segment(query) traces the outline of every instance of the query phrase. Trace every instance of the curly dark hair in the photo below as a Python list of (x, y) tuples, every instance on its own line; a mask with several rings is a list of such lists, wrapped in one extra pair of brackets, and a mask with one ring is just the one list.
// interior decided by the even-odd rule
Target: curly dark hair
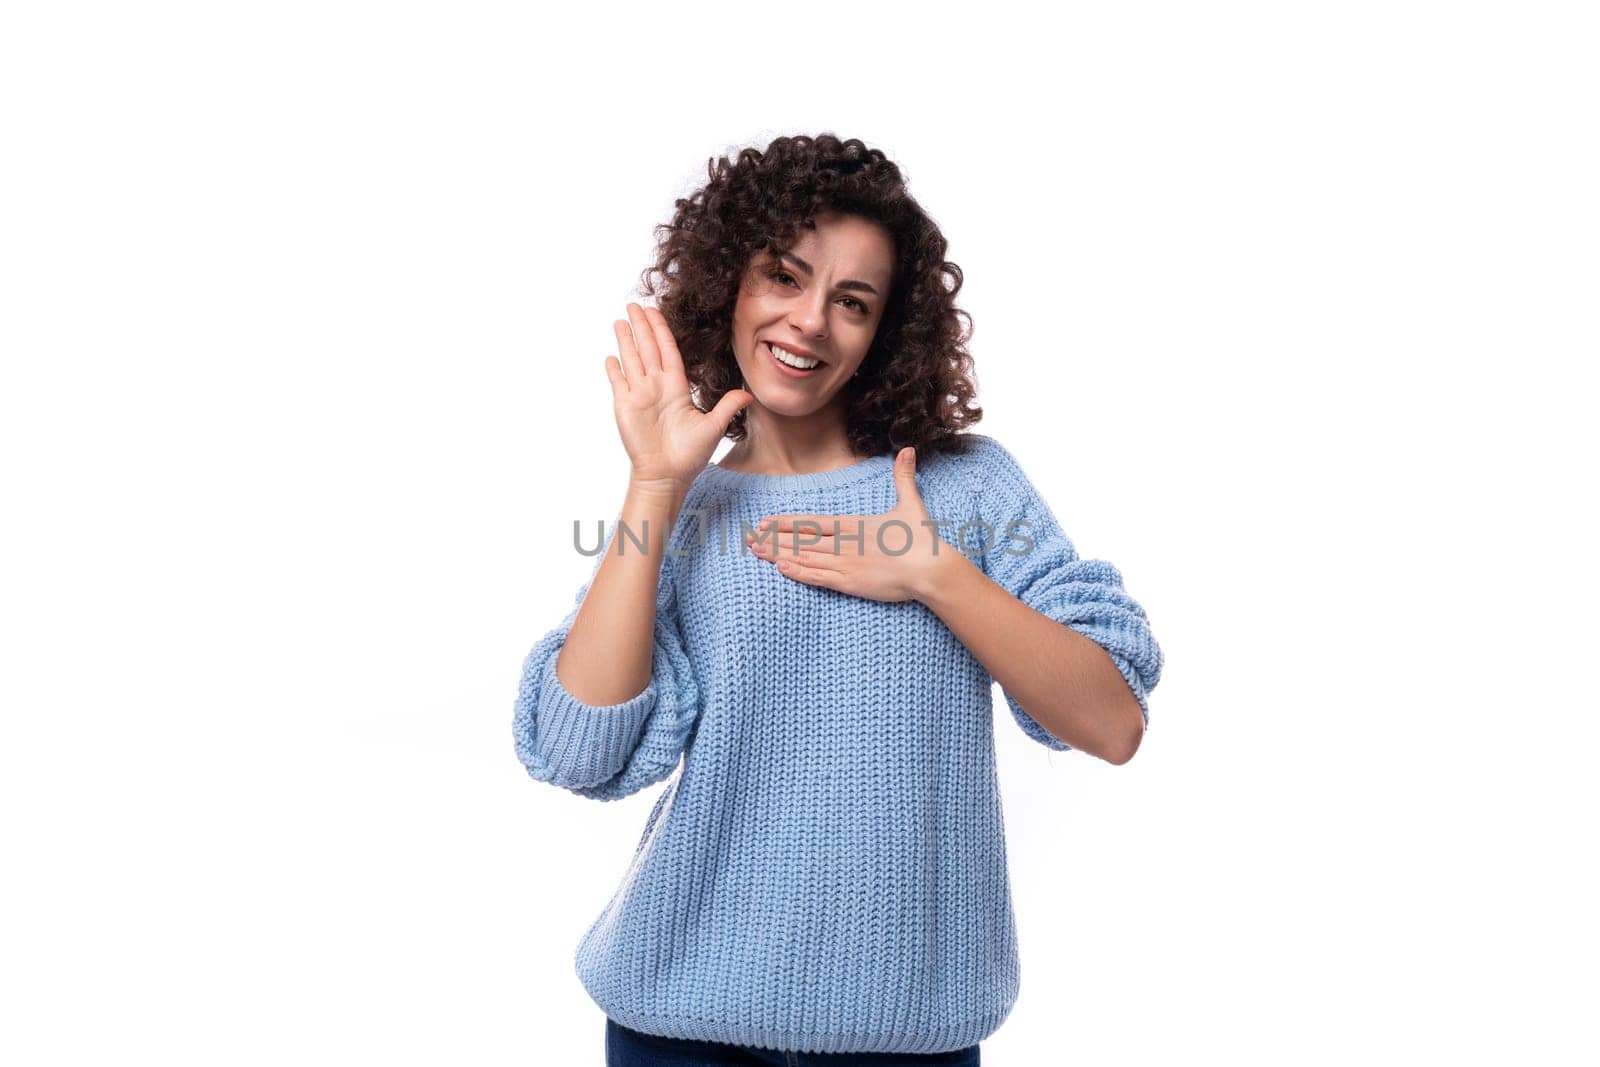
[[(965, 346), (971, 335), (971, 317), (954, 303), (964, 279), (959, 265), (945, 260), (947, 242), (935, 223), (910, 195), (900, 169), (881, 152), (856, 139), (842, 140), (830, 133), (777, 137), (764, 151), (745, 147), (735, 157), (707, 160), (707, 183), (688, 197), (676, 200), (673, 221), (656, 226), (657, 260), (641, 274), (640, 293), (653, 297), (677, 341), (698, 410), (708, 411), (743, 379), (729, 341), (739, 286), (754, 256), (764, 249), (775, 255), (789, 250), (800, 229), (825, 211), (857, 216), (881, 225), (892, 238), (895, 258), (890, 293), (872, 343), (857, 375), (843, 387), (847, 436), (855, 453), (874, 456), (914, 445), (919, 455), (966, 450), (962, 428), (980, 421), (972, 356)], [(746, 436), (745, 410), (731, 420), (726, 436), (738, 442)]]

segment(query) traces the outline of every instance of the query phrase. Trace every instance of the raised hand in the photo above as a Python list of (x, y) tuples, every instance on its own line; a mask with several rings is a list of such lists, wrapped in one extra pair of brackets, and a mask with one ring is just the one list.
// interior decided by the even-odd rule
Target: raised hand
[(616, 319), (614, 325), (621, 357), (606, 356), (605, 367), (612, 386), (616, 424), (632, 465), (633, 484), (685, 491), (707, 464), (733, 417), (755, 397), (743, 389), (730, 390), (710, 412), (701, 412), (694, 406), (680, 351), (661, 311), (631, 303), (627, 304), (628, 320)]

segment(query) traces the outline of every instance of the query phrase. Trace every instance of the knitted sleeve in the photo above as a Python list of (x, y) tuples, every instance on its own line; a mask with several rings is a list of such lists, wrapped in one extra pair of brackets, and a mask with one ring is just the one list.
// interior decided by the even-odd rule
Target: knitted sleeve
[[(1109, 655), (1137, 699), (1149, 729), (1148, 694), (1159, 682), (1164, 658), (1143, 608), (1126, 592), (1120, 571), (1106, 560), (1079, 558), (1074, 546), (1011, 453), (992, 438), (983, 437), (975, 464), (980, 517), (993, 530), (968, 534), (967, 543), (977, 548), (989, 545), (981, 557), (984, 572), (1027, 605), (1096, 642)], [(1050, 734), (1002, 687), (1015, 719), (1028, 736), (1052, 749), (1067, 750), (1072, 747)]]
[(669, 776), (678, 764), (699, 709), (700, 697), (687, 652), (672, 579), (676, 556), (669, 554), (662, 559), (652, 642), (652, 675), (645, 689), (629, 700), (601, 707), (580, 702), (562, 683), (555, 672), (555, 662), (602, 561), (615, 539), (618, 523), (614, 521), (605, 547), (565, 619), (535, 644), (524, 660), (514, 712), (513, 733), (517, 755), (531, 777), (604, 802), (625, 797)]

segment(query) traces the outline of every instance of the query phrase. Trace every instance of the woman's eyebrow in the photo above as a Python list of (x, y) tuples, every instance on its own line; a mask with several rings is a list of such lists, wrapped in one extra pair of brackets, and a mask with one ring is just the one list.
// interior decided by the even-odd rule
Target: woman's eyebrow
[[(879, 297), (878, 290), (866, 282), (852, 279), (839, 282), (837, 288), (863, 291)], [(781, 258), (790, 260), (809, 276), (814, 273), (812, 267), (802, 259), (792, 253), (782, 253)]]

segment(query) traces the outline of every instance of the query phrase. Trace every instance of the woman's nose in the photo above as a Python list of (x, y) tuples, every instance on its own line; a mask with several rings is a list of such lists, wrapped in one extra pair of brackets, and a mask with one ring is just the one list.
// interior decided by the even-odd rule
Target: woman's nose
[(790, 316), (791, 324), (806, 335), (819, 338), (826, 336), (827, 306), (819, 299), (813, 299), (801, 307), (796, 308)]

